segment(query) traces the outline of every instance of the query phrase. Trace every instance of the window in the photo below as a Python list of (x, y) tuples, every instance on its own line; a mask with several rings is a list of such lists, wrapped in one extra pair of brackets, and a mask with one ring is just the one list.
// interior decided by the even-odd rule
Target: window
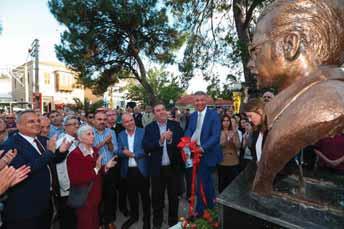
[(44, 83), (47, 85), (51, 84), (50, 83), (50, 74), (46, 72), (44, 74)]

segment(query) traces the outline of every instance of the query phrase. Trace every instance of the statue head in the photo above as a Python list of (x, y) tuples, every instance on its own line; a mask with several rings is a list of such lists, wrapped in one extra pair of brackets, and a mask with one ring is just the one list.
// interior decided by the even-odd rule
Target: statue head
[(344, 61), (344, 2), (341, 0), (277, 0), (264, 10), (258, 21), (252, 42), (249, 48), (251, 56), (248, 66), (253, 74), (258, 75), (258, 87), (276, 87), (279, 89), (283, 89), (287, 87), (297, 79), (306, 76), (312, 72), (320, 65), (333, 65), (340, 66)]

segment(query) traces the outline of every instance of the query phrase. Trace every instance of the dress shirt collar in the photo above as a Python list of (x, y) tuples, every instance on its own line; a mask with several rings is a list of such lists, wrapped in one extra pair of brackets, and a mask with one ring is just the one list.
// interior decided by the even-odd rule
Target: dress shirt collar
[(125, 131), (128, 136), (135, 136), (136, 130), (136, 126), (133, 132), (134, 133), (130, 135), (126, 129)]
[(167, 126), (167, 119), (165, 122), (161, 123), (158, 121), (156, 121), (159, 127), (162, 128)]
[(92, 147), (90, 149), (86, 148), (84, 144), (80, 143), (79, 145), (79, 149), (80, 149), (82, 153), (85, 157), (89, 155), (92, 156), (93, 156), (94, 151)]
[(198, 116), (201, 112), (202, 116), (203, 117), (204, 117), (206, 113), (207, 109), (207, 107), (205, 107), (203, 111), (200, 112), (198, 111), (197, 110), (198, 114), (197, 112)]
[(26, 140), (30, 143), (35, 145), (37, 143), (34, 142), (35, 138), (30, 136), (25, 135), (21, 133), (18, 134), (20, 135)]

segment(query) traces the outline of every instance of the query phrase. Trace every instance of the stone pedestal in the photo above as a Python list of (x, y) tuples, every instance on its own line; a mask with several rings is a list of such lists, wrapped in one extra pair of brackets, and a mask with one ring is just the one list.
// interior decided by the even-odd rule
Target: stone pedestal
[[(252, 163), (218, 196), (217, 201), (222, 207), (222, 228), (226, 229), (231, 228), (247, 229), (254, 228), (300, 228), (323, 229), (342, 229), (344, 226), (344, 206), (342, 206), (344, 199), (344, 182), (340, 181), (344, 176), (331, 175), (333, 181), (325, 181), (318, 177), (304, 176), (304, 193), (299, 191), (299, 181), (297, 175), (289, 175), (282, 178), (278, 178), (274, 186), (274, 194), (270, 197), (261, 197), (251, 192), (252, 183), (255, 175), (256, 167), (256, 163)], [(336, 183), (336, 177), (339, 179)]]

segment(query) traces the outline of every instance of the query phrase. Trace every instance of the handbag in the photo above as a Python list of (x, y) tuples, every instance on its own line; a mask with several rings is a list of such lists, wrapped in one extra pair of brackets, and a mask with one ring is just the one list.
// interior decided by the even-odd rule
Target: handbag
[(79, 186), (71, 186), (69, 196), (67, 201), (67, 205), (72, 208), (80, 208), (84, 206), (86, 202), (88, 195), (93, 185), (93, 183), (92, 181), (89, 185)]

